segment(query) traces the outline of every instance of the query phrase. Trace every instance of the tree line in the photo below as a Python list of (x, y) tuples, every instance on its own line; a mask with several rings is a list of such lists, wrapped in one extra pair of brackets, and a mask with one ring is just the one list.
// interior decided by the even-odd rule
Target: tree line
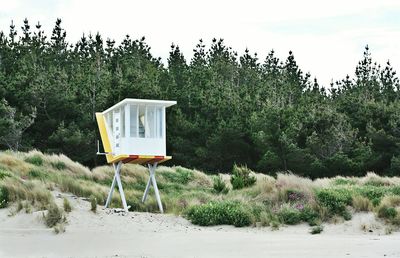
[(118, 45), (111, 39), (104, 40), (100, 34), (84, 36), (74, 45), (66, 41), (66, 32), (58, 18), (48, 39), (38, 22), (33, 29), (26, 18), (19, 31), (12, 22), (9, 32), (0, 32), (0, 148), (25, 151), (33, 148), (52, 153), (63, 153), (85, 165), (92, 166), (104, 163), (104, 157), (96, 157), (96, 141), (99, 137), (94, 114), (107, 108), (125, 98), (144, 98), (177, 100), (178, 104), (167, 111), (167, 152), (173, 156), (171, 163), (212, 172), (229, 172), (234, 164), (245, 165), (260, 172), (272, 174), (278, 171), (290, 171), (310, 178), (339, 175), (361, 175), (368, 171), (389, 175), (399, 174), (400, 165), (400, 120), (399, 79), (389, 62), (382, 66), (373, 61), (368, 45), (353, 75), (332, 83), (326, 88), (301, 70), (291, 51), (285, 60), (279, 60), (272, 49), (263, 61), (247, 50), (240, 56), (221, 39), (213, 39), (208, 49), (201, 39), (193, 50), (193, 57), (187, 61), (177, 45), (171, 46), (167, 64), (163, 64), (161, 59), (153, 56), (145, 38), (133, 39), (128, 35)]

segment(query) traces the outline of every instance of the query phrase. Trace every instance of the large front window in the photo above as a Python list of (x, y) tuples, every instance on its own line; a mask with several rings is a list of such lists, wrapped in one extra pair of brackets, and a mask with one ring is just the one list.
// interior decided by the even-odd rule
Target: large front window
[(130, 105), (129, 110), (129, 119), (130, 137), (137, 138), (163, 138), (163, 107), (152, 106), (138, 105)]

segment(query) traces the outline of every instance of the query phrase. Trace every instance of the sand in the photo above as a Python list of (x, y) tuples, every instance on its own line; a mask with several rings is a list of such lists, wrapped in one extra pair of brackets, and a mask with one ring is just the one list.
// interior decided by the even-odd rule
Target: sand
[(131, 212), (127, 213), (115, 213), (111, 210), (98, 207), (97, 215), (89, 211), (90, 205), (86, 200), (66, 194), (55, 193), (57, 202), (61, 205), (63, 196), (67, 196), (74, 208), (72, 212), (68, 214), (68, 222), (65, 233), (56, 235), (53, 229), (46, 228), (42, 220), (43, 212), (36, 212), (29, 214), (22, 212), (10, 217), (8, 209), (0, 209), (0, 257), (136, 257), (294, 257), (400, 257), (400, 233), (385, 234), (385, 226), (375, 220), (374, 215), (369, 213), (356, 214), (351, 221), (335, 225), (331, 224), (325, 224), (323, 233), (316, 235), (309, 234), (310, 226), (302, 225), (283, 227), (276, 231), (266, 228), (237, 228), (230, 226), (201, 227), (193, 225), (182, 217), (170, 215)]

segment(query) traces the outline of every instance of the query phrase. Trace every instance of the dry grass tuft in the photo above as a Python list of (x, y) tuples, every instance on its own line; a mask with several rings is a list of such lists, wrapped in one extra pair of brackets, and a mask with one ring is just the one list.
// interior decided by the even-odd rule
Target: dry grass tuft
[(55, 226), (60, 223), (65, 222), (66, 219), (65, 218), (62, 211), (55, 203), (51, 203), (48, 207), (48, 211), (46, 215), (44, 215), (44, 221), (47, 226), (50, 227), (50, 228)]
[(57, 234), (64, 233), (66, 231), (65, 224), (66, 223), (57, 223), (54, 227), (54, 232)]
[(384, 206), (393, 207), (399, 207), (400, 205), (400, 196), (396, 195), (387, 195), (386, 197), (385, 195), (381, 201), (380, 205)]
[(70, 159), (66, 156), (62, 154), (58, 155), (57, 154), (54, 154), (50, 155), (44, 155), (43, 160), (45, 161), (45, 165), (49, 168), (53, 168), (54, 169), (57, 165), (58, 164), (63, 164), (62, 169), (62, 170), (66, 170), (70, 172), (73, 175), (77, 177), (85, 177), (90, 178), (92, 177), (92, 173), (89, 168), (86, 167), (77, 162), (75, 162)]
[(386, 177), (382, 177), (378, 175), (373, 172), (368, 172), (365, 177), (364, 177), (359, 181), (362, 185), (381, 186), (389, 186), (394, 185), (393, 180), (393, 179)]
[(372, 211), (373, 209), (373, 205), (371, 201), (367, 198), (362, 196), (356, 195), (358, 196), (353, 196), (352, 203), (352, 205), (356, 211)]
[(20, 176), (26, 176), (30, 170), (34, 168), (34, 165), (28, 163), (19, 158), (15, 155), (6, 153), (4, 152), (0, 152), (0, 164), (6, 169), (13, 172), (13, 174)]
[(72, 211), (72, 207), (70, 203), (67, 198), (64, 198), (63, 201), (63, 207), (64, 211), (68, 213)]
[(194, 169), (193, 171), (192, 169), (193, 175), (193, 179), (189, 182), (189, 186), (194, 187), (212, 187), (213, 183), (211, 178), (202, 172), (199, 171)]
[(289, 190), (294, 190), (298, 192), (300, 192), (304, 194), (304, 196), (310, 205), (314, 204), (315, 202), (313, 181), (307, 178), (305, 178), (292, 174), (286, 174), (278, 173), (277, 175), (277, 179), (275, 184), (277, 189), (278, 190), (280, 195), (286, 194), (285, 193)]
[(94, 195), (99, 203), (104, 203), (108, 190), (107, 186), (97, 184), (91, 181), (84, 180), (67, 177), (56, 177), (56, 182), (61, 191), (66, 192), (72, 193), (76, 195), (81, 197), (85, 197), (89, 198), (90, 196)]
[(93, 179), (98, 182), (99, 181), (112, 180), (114, 175), (114, 171), (112, 167), (113, 166), (100, 166), (93, 169), (92, 172)]
[(0, 186), (6, 189), (8, 193), (8, 198), (10, 202), (25, 201), (23, 200), (29, 201), (37, 208), (41, 209), (51, 202), (53, 198), (50, 192), (44, 187), (43, 183), (35, 181), (25, 181), (18, 178), (7, 178), (0, 182)]

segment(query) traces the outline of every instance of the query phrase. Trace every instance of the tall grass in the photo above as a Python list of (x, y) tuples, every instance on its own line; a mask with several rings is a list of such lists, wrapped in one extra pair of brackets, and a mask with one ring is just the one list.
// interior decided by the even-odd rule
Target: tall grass
[[(217, 178), (198, 171), (177, 166), (171, 167), (159, 166), (156, 171), (157, 182), (160, 190), (165, 212), (187, 216), (192, 222), (204, 225), (209, 225), (225, 223), (240, 226), (252, 224), (277, 228), (281, 224), (294, 224), (306, 222), (311, 225), (318, 225), (322, 222), (340, 218), (350, 220), (352, 212), (373, 212), (391, 225), (400, 225), (400, 177), (381, 177), (371, 172), (362, 177), (345, 177), (323, 178), (312, 180), (288, 173), (279, 173), (274, 177), (256, 173), (245, 167), (234, 167), (234, 176), (221, 174)], [(91, 170), (63, 155), (46, 155), (38, 151), (32, 151), (27, 153), (17, 152), (0, 152), (0, 208), (15, 203), (29, 204), (35, 209), (49, 209), (54, 201), (50, 191), (54, 189), (90, 199), (94, 208), (104, 203), (114, 176), (113, 166), (100, 166)], [(158, 212), (158, 206), (152, 189), (146, 204), (140, 201), (149, 176), (148, 168), (138, 165), (126, 164), (122, 167), (121, 176), (127, 201), (131, 211), (139, 211)], [(110, 207), (121, 207), (120, 196), (116, 188)], [(71, 209), (64, 202), (64, 209), (67, 213)], [(228, 192), (227, 188), (236, 189)]]

